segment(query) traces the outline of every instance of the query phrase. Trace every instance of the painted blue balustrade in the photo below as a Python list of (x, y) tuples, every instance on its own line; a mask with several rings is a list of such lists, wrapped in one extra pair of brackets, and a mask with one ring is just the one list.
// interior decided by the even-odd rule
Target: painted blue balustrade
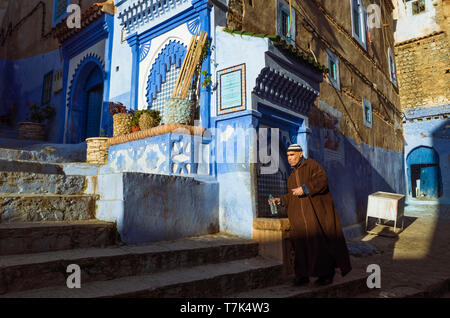
[(196, 176), (209, 176), (214, 174), (211, 168), (211, 140), (198, 136), (194, 136), (184, 133), (173, 132), (166, 134), (110, 146), (108, 160), (108, 164), (101, 168), (100, 174), (118, 173), (125, 172), (136, 172), (171, 175)]

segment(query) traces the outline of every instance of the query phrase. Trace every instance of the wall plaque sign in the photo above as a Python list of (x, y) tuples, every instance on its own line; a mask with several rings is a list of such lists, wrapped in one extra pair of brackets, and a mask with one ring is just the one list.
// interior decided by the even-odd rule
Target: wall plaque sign
[(231, 67), (217, 72), (218, 85), (217, 102), (217, 115), (221, 115), (246, 109), (246, 72), (245, 63), (237, 66)]

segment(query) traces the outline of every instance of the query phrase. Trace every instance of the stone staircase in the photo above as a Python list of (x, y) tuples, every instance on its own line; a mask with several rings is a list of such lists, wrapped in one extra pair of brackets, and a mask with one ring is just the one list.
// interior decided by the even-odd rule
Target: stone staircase
[[(283, 266), (281, 261), (260, 257), (258, 242), (221, 233), (142, 245), (126, 246), (120, 242), (115, 224), (95, 220), (95, 188), (97, 166), (67, 162), (64, 158), (33, 153), (22, 150), (4, 152), (0, 148), (0, 298), (43, 297), (79, 297), (88, 298), (111, 297), (225, 297), (241, 298), (266, 297), (349, 297), (359, 292), (365, 285), (365, 278), (350, 276), (343, 279), (337, 278), (335, 284), (321, 288), (309, 287), (293, 288), (283, 278)], [(81, 289), (71, 289), (67, 288), (67, 267), (73, 263), (81, 267)]]
[[(219, 297), (232, 292), (242, 292), (251, 288), (266, 287), (280, 282), (282, 265), (278, 262), (258, 256), (258, 244), (252, 241), (223, 234), (210, 235), (174, 241), (132, 246), (126, 246), (120, 243), (115, 224), (95, 220), (95, 180), (98, 167), (81, 163), (72, 163), (60, 156), (49, 155), (44, 151), (12, 149), (0, 149), (0, 297), (171, 297)], [(69, 289), (66, 284), (67, 268), (72, 263), (81, 267), (82, 289)]]
[[(240, 292), (253, 288), (266, 287), (280, 282), (281, 264), (275, 261), (258, 257), (258, 244), (248, 240), (221, 234), (216, 234), (167, 242), (161, 242), (144, 245), (78, 249), (22, 255), (9, 255), (0, 257), (0, 297), (86, 297), (90, 298), (103, 297), (218, 297), (235, 292)], [(78, 264), (81, 269), (81, 289), (68, 289), (66, 283), (67, 275), (66, 270), (69, 264)]]

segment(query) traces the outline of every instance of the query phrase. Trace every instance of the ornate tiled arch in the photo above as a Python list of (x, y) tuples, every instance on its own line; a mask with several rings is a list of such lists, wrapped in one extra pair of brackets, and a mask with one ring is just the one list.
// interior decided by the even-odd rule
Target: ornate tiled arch
[(67, 105), (70, 105), (72, 100), (73, 91), (73, 84), (77, 82), (76, 81), (79, 75), (80, 75), (80, 71), (89, 63), (94, 63), (98, 65), (101, 69), (104, 74), (105, 70), (105, 65), (104, 61), (101, 57), (94, 53), (89, 53), (81, 59), (74, 71), (71, 79), (68, 86), (67, 95)]
[(156, 99), (157, 95), (161, 90), (161, 86), (166, 80), (166, 72), (169, 71), (172, 64), (176, 64), (177, 68), (181, 67), (183, 61), (187, 51), (187, 47), (179, 41), (171, 40), (161, 51), (152, 66), (149, 77), (147, 82), (146, 97), (149, 108), (152, 104), (154, 99)]

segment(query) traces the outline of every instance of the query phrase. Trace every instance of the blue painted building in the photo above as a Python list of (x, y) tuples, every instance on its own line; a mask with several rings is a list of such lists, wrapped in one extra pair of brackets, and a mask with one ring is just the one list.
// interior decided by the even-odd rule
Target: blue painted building
[(438, 200), (446, 203), (450, 202), (450, 156), (450, 105), (445, 105), (441, 106), (435, 106), (414, 108), (405, 110), (404, 128), (405, 138), (405, 153), (406, 177), (408, 188), (408, 197), (423, 200)]
[[(339, 56), (321, 48), (319, 58), (296, 48), (296, 10), (292, 11), (293, 19), (284, 19), (291, 14), (286, 0), (271, 1), (277, 13), (272, 35), (225, 30), (233, 1), (179, 0), (116, 0), (117, 12), (114, 16), (90, 4), (84, 7), (80, 28), (70, 28), (64, 22), (64, 14), (53, 16), (53, 34), (60, 48), (19, 61), (0, 60), (2, 83), (11, 83), (0, 92), (6, 101), (19, 102), (21, 113), (24, 109), (24, 101), (48, 89), (42, 85), (42, 76), (51, 72), (61, 75), (53, 84), (60, 87), (51, 94), (51, 101), (57, 108), (56, 118), (48, 125), (48, 140), (57, 143), (77, 144), (92, 136), (112, 135), (112, 118), (108, 111), (108, 102), (120, 102), (132, 109), (157, 109), (164, 115), (166, 99), (171, 95), (192, 36), (201, 31), (207, 32), (210, 45), (209, 53), (203, 62), (200, 83), (210, 76), (212, 84), (201, 87), (196, 107), (196, 125), (206, 128), (204, 135), (171, 131), (165, 134), (122, 143), (115, 143), (110, 147), (109, 162), (98, 170), (98, 218), (116, 222), (123, 238), (130, 242), (167, 239), (190, 235), (210, 233), (218, 230), (246, 237), (252, 237), (253, 220), (258, 217), (271, 217), (267, 202), (269, 194), (277, 196), (287, 191), (286, 182), (291, 170), (284, 155), (290, 143), (301, 143), (305, 156), (318, 160), (327, 169), (331, 191), (344, 227), (356, 235), (366, 207), (368, 194), (378, 191), (404, 193), (405, 186), (403, 152), (375, 146), (374, 138), (383, 134), (379, 113), (372, 113), (372, 103), (383, 94), (354, 81), (353, 77), (339, 68)], [(344, 124), (357, 126), (357, 135), (365, 135), (364, 141), (344, 134)], [(321, 63), (333, 68), (332, 81)], [(170, 194), (175, 194), (187, 203), (174, 202)], [(312, 120), (313, 112), (320, 112), (322, 121)], [(361, 33), (355, 48), (367, 39)], [(350, 103), (354, 107), (349, 114), (343, 111)], [(143, 174), (158, 175), (147, 182)], [(349, 5), (348, 18), (351, 27), (353, 17)], [(55, 11), (62, 0), (48, 1), (54, 4)], [(396, 98), (392, 81), (389, 93)], [(6, 114), (9, 110), (3, 105), (1, 109)], [(290, 27), (281, 21), (292, 21)], [(361, 11), (357, 18), (364, 19)]]

